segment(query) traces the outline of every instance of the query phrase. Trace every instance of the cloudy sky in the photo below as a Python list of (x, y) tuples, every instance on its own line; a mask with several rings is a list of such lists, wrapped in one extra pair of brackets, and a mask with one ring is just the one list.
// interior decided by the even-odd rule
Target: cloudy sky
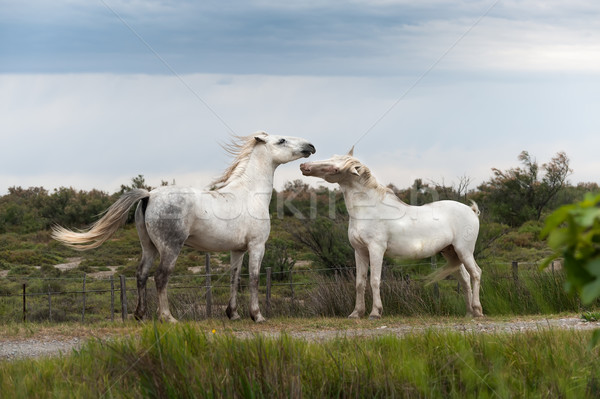
[[(600, 3), (596, 1), (413, 0), (317, 1), (258, 1), (42, 0), (24, 1), (0, 0), (0, 195), (12, 186), (99, 188), (111, 193), (140, 173), (154, 186), (165, 180), (204, 187), (231, 162), (220, 146), (231, 134), (246, 135), (258, 130), (310, 139), (317, 148), (316, 160), (343, 153), (356, 143), (355, 155), (369, 166), (381, 182), (407, 188), (416, 177), (451, 184), (464, 175), (473, 180), (472, 187), (491, 177), (491, 167), (504, 169), (518, 165), (517, 155), (526, 149), (542, 164), (559, 151), (566, 151), (574, 171), (570, 182), (600, 182)], [(294, 178), (317, 184), (317, 179), (301, 177), (297, 161), (277, 169), (276, 186)]]

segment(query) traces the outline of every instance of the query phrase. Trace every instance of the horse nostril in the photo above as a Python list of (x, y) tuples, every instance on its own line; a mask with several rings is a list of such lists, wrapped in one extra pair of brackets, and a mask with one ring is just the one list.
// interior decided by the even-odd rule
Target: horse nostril
[(316, 148), (314, 147), (315, 146), (309, 143), (308, 146), (310, 150), (313, 154), (316, 153)]

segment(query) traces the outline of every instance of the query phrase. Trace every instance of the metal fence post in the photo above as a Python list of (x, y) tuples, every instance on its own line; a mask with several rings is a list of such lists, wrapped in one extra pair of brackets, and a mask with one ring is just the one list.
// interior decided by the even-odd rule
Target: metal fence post
[(205, 255), (205, 263), (206, 279), (205, 283), (206, 287), (206, 317), (208, 318), (212, 317), (212, 290), (211, 286), (210, 263), (210, 254), (207, 252)]
[(127, 306), (126, 287), (126, 283), (125, 276), (120, 274), (120, 278), (121, 296), (122, 318), (123, 322), (127, 320)]
[(270, 316), (271, 306), (271, 290), (272, 268), (267, 266), (266, 271), (266, 312), (267, 316)]

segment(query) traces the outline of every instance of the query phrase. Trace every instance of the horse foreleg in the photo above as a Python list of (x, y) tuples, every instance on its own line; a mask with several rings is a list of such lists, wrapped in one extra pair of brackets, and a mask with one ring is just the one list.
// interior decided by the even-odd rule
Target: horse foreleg
[(249, 253), (249, 270), (250, 308), (250, 317), (256, 322), (263, 322), (267, 320), (262, 315), (260, 311), (258, 297), (258, 291), (259, 273), (261, 264), (265, 249), (264, 246), (264, 242), (260, 245), (256, 245), (248, 251)]
[(376, 248), (370, 248), (369, 250), (371, 270), (370, 281), (373, 299), (373, 304), (372, 311), (368, 317), (372, 319), (377, 319), (381, 318), (383, 307), (380, 294), (380, 290), (382, 267), (383, 257), (385, 250), (378, 247)]
[(365, 298), (364, 300), (366, 281), (367, 273), (369, 265), (369, 255), (368, 251), (362, 250), (355, 250), (356, 274), (356, 299), (354, 311), (347, 317), (352, 318), (361, 318), (365, 313)]
[(240, 317), (237, 311), (237, 295), (239, 288), (240, 278), (240, 274), (243, 257), (245, 252), (241, 251), (231, 251), (231, 276), (230, 293), (230, 297), (228, 305), (226, 309), (226, 314), (230, 320), (236, 320), (240, 318)]

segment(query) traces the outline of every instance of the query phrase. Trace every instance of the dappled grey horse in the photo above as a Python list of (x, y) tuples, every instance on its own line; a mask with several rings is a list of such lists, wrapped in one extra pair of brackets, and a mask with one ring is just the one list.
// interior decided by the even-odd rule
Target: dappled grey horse
[(250, 290), (250, 315), (255, 322), (265, 321), (259, 309), (258, 294), (259, 271), (270, 230), (269, 205), (273, 188), (274, 172), (278, 165), (315, 154), (315, 147), (303, 138), (269, 135), (261, 132), (250, 136), (240, 138), (226, 149), (235, 156), (233, 162), (221, 177), (212, 183), (212, 190), (201, 190), (189, 187), (165, 186), (152, 190), (134, 189), (122, 195), (89, 230), (76, 232), (57, 226), (53, 230), (53, 238), (67, 245), (82, 250), (98, 247), (117, 231), (126, 221), (130, 207), (139, 201), (135, 214), (135, 221), (143, 251), (137, 271), (138, 303), (135, 312), (136, 319), (142, 319), (146, 312), (146, 282), (155, 257), (160, 256), (160, 262), (155, 274), (155, 280), (158, 297), (158, 316), (160, 320), (174, 322), (167, 300), (167, 283), (183, 245), (187, 245), (202, 251), (231, 251), (231, 262), (232, 270), (230, 300), (226, 311), (229, 319), (238, 319), (237, 306), (237, 295), (241, 265), (245, 251), (249, 254)]
[(373, 294), (373, 307), (370, 318), (380, 318), (383, 310), (380, 295), (380, 284), (383, 258), (385, 254), (412, 259), (420, 259), (441, 253), (447, 261), (446, 265), (430, 276), (430, 282), (436, 281), (452, 274), (458, 279), (464, 291), (467, 313), (476, 317), (483, 315), (479, 295), (481, 270), (472, 256), (479, 230), (478, 207), (473, 201), (471, 207), (455, 201), (439, 201), (421, 206), (411, 206), (403, 202), (389, 189), (378, 183), (368, 168), (353, 156), (353, 149), (347, 155), (335, 156), (326, 160), (303, 163), (299, 166), (304, 175), (320, 177), (331, 183), (339, 183), (350, 218), (348, 232), (349, 240), (355, 251), (356, 271), (356, 307), (349, 317), (354, 318), (361, 317), (365, 312), (364, 296), (367, 272), (371, 267), (371, 286)]

